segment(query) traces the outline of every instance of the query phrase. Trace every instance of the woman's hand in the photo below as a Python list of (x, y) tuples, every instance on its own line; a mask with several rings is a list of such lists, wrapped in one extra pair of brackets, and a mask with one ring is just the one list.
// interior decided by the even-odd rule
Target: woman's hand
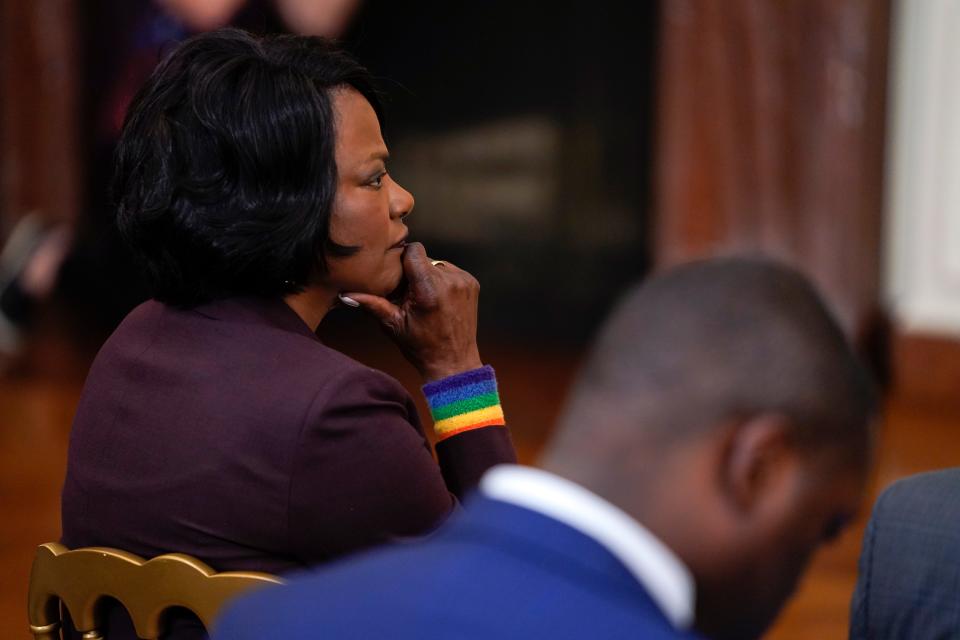
[(417, 368), (427, 381), (432, 381), (482, 366), (476, 342), (479, 283), (472, 275), (447, 262), (433, 265), (421, 243), (411, 243), (406, 246), (402, 259), (407, 286), (404, 298), (395, 304), (383, 297), (361, 293), (343, 293), (376, 317), (397, 343), (408, 360)]

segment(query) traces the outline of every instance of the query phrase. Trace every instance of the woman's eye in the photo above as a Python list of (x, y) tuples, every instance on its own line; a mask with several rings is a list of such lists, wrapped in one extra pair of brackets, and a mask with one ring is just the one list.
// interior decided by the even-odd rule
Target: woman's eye
[(385, 172), (378, 175), (370, 181), (370, 185), (378, 188), (382, 186), (383, 179), (386, 175), (386, 172)]

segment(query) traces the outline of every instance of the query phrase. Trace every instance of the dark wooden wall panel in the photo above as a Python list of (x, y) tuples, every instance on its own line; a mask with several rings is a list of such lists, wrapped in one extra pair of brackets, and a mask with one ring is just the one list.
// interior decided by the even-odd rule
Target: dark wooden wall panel
[(657, 265), (664, 266), (708, 255), (764, 252), (798, 265), (819, 284), (849, 331), (861, 333), (876, 311), (879, 295), (885, 89), (889, 12), (886, 0), (663, 0), (659, 90), (655, 249)]
[(0, 0), (0, 159), (0, 237), (4, 236), (14, 221), (29, 210), (39, 210), (50, 219), (63, 220), (73, 218), (78, 208), (79, 185), (76, 156), (77, 122), (75, 73), (76, 57), (74, 30), (75, 1), (70, 0)]

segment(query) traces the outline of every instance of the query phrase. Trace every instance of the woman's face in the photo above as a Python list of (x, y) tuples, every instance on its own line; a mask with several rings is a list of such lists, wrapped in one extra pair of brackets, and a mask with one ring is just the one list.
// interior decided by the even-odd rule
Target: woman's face
[(337, 244), (360, 247), (356, 253), (347, 257), (327, 256), (327, 272), (323, 277), (324, 284), (338, 291), (386, 295), (398, 287), (403, 274), (401, 259), (408, 230), (402, 219), (413, 209), (414, 198), (387, 174), (386, 163), (388, 155), (376, 114), (369, 102), (355, 89), (343, 89), (335, 92), (333, 98), (336, 138), (335, 157), (338, 173), (338, 184), (330, 219), (330, 239)]

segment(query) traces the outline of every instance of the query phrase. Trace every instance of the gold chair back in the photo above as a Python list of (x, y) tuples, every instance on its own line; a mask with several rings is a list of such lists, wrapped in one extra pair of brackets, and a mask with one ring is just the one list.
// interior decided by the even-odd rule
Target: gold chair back
[(98, 640), (102, 638), (97, 603), (102, 597), (111, 597), (123, 604), (129, 613), (138, 636), (147, 639), (159, 638), (161, 615), (170, 607), (183, 607), (195, 613), (207, 628), (223, 605), (232, 598), (253, 587), (282, 582), (279, 578), (266, 573), (252, 572), (216, 572), (199, 560), (184, 554), (167, 554), (148, 560), (120, 550), (98, 547), (70, 550), (58, 543), (48, 543), (38, 546), (31, 573), (28, 598), (28, 615), (31, 632), (37, 640), (59, 639), (61, 626), (60, 603), (68, 610), (77, 630), (82, 632), (85, 640)]

